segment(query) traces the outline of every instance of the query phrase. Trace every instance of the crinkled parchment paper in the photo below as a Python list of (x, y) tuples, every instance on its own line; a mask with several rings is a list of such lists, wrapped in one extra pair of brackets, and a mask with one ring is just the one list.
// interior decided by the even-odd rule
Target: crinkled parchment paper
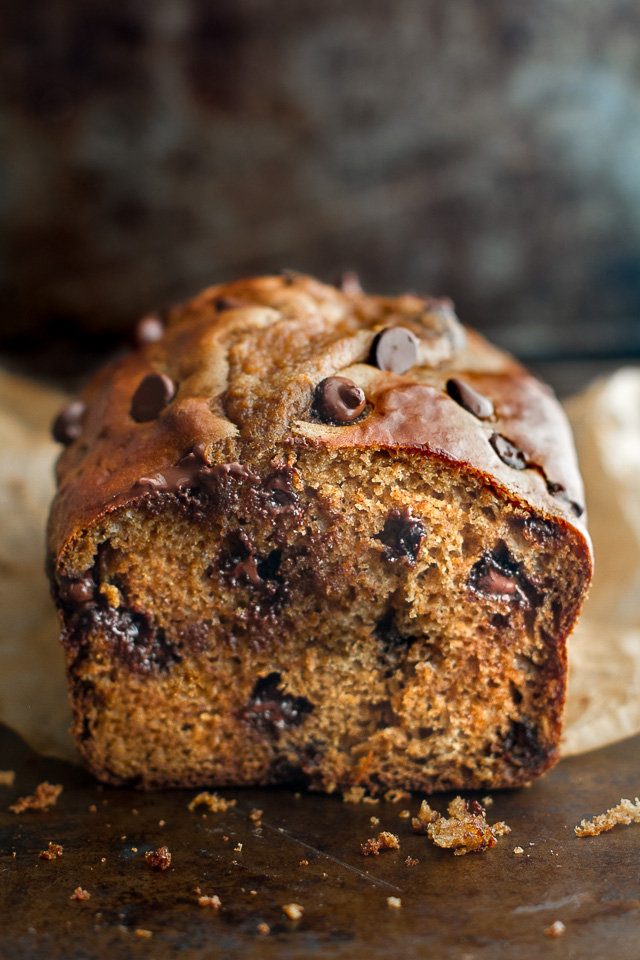
[[(592, 590), (569, 646), (570, 674), (563, 749), (564, 755), (579, 753), (640, 732), (640, 369), (623, 369), (566, 404), (574, 428), (586, 488), (589, 523), (595, 546), (596, 572)], [(50, 440), (49, 425), (65, 401), (64, 395), (0, 371), (0, 720), (20, 732), (37, 750), (69, 759), (78, 758), (68, 730), (70, 720), (62, 653), (58, 645), (58, 623), (43, 570), (45, 524), (49, 503), (54, 492), (53, 467), (59, 448)]]

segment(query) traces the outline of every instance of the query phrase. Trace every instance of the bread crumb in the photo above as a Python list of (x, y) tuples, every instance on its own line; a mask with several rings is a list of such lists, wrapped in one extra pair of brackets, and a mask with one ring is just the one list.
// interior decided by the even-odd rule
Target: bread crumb
[(151, 938), (153, 934), (150, 930), (142, 928), (135, 928), (134, 935), (140, 938)]
[(222, 904), (219, 897), (216, 895), (206, 896), (208, 895), (203, 895), (198, 897), (198, 901), (199, 905), (204, 907), (207, 906), (211, 907), (215, 910), (219, 910)]
[(205, 791), (197, 795), (188, 805), (188, 809), (192, 811), (199, 806), (205, 805), (212, 813), (225, 812), (236, 805), (236, 799), (228, 800), (219, 796), (216, 792), (212, 794)]
[(401, 909), (402, 905), (401, 899), (397, 897), (388, 897), (387, 902), (388, 906), (395, 909)]
[(565, 932), (566, 928), (562, 921), (558, 920), (545, 929), (545, 934), (547, 937), (552, 939), (561, 937)]
[(399, 814), (399, 818), (409, 818), (411, 815), (409, 810), (405, 809), (406, 810), (402, 810)]
[(396, 803), (405, 800), (411, 800), (411, 794), (405, 790), (399, 789), (389, 789), (384, 795), (384, 800), (391, 803)]
[(398, 836), (386, 831), (379, 833), (377, 838), (371, 838), (361, 845), (361, 851), (363, 856), (373, 855), (378, 856), (381, 849), (399, 849), (400, 845)]
[(488, 795), (481, 799), (481, 804), (486, 808), (488, 808), (492, 806), (494, 801), (492, 797)]
[(523, 854), (524, 852), (523, 848), (519, 846), (515, 846), (517, 847), (514, 847), (513, 853), (517, 855)]
[(618, 805), (610, 809), (606, 813), (594, 817), (593, 821), (582, 820), (580, 824), (573, 829), (578, 837), (595, 836), (612, 829), (616, 824), (629, 824), (633, 822), (640, 822), (640, 800), (636, 797), (634, 803), (623, 797)]
[(235, 848), (234, 846), (234, 852), (241, 852), (243, 848), (243, 845), (240, 841)]
[(150, 868), (156, 870), (165, 870), (171, 865), (172, 856), (167, 846), (161, 846), (156, 850), (150, 851), (145, 853), (145, 860)]
[(379, 818), (374, 816), (370, 817), (370, 823), (375, 826), (379, 824), (380, 822)]
[(342, 798), (344, 803), (352, 803), (356, 804), (361, 803), (377, 804), (379, 799), (366, 795), (366, 788), (359, 786), (352, 786), (345, 791)]
[(47, 850), (42, 850), (39, 855), (39, 858), (47, 860), (54, 860), (58, 857), (62, 856), (63, 852), (63, 846), (49, 842)]
[(306, 860), (301, 860), (299, 863), (300, 866), (307, 866), (309, 865), (309, 861), (305, 859)]
[(253, 808), (249, 813), (249, 817), (256, 825), (260, 825), (262, 814), (263, 816), (263, 811), (257, 808)]
[(454, 854), (459, 856), (471, 852), (481, 852), (495, 845), (498, 837), (511, 832), (506, 823), (498, 822), (492, 826), (486, 821), (484, 808), (476, 801), (469, 803), (458, 796), (451, 801), (448, 806), (449, 819), (440, 816), (428, 823), (426, 831), (430, 839), (437, 845), (444, 848), (454, 849)]
[(257, 896), (257, 891), (255, 890), (250, 890), (249, 892), (251, 896)]
[(93, 804), (88, 807), (89, 812), (95, 813), (97, 812), (97, 808), (96, 805)]
[(405, 865), (410, 866), (415, 866), (419, 864), (419, 860), (411, 857), (412, 856), (407, 856), (407, 857), (405, 861)]
[(0, 786), (11, 787), (14, 785), (15, 779), (15, 770), (0, 770)]
[(15, 804), (11, 805), (9, 809), (17, 814), (21, 813), (27, 810), (42, 810), (55, 805), (63, 789), (63, 785), (53, 785), (45, 781), (36, 787), (33, 794), (18, 799)]
[(134, 846), (132, 846), (131, 849), (132, 852), (136, 853), (138, 852), (138, 848)]
[(165, 826), (166, 822), (166, 821), (161, 819), (161, 820), (158, 821), (158, 826), (161, 827)]
[(282, 906), (282, 910), (289, 919), (295, 921), (299, 920), (302, 916), (304, 912), (304, 907), (296, 903), (290, 903)]
[(438, 812), (431, 808), (427, 801), (423, 800), (417, 817), (412, 819), (412, 827), (414, 832), (426, 834), (427, 832), (428, 825), (438, 819), (440, 815)]
[(257, 930), (260, 935), (266, 936), (270, 933), (270, 929), (269, 925), (265, 922), (260, 922), (257, 926)]
[(71, 900), (82, 901), (88, 901), (91, 895), (88, 891), (83, 889), (78, 885), (70, 897)]

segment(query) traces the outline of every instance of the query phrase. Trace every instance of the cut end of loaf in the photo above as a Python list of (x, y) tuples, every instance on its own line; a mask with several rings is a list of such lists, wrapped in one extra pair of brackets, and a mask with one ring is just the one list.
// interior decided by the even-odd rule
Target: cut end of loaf
[(577, 616), (590, 575), (590, 560), (583, 537), (558, 518), (545, 519), (475, 474), (437, 456), (380, 448), (329, 450), (319, 444), (286, 445), (251, 464), (222, 464), (196, 488), (170, 493), (141, 489), (138, 500), (107, 513), (67, 547), (54, 574), (74, 709), (74, 736), (91, 769), (103, 780), (149, 787), (280, 783), (297, 779), (324, 791), (361, 784), (373, 792), (398, 787), (426, 791), (520, 785), (543, 772), (557, 760), (566, 675), (566, 638)]

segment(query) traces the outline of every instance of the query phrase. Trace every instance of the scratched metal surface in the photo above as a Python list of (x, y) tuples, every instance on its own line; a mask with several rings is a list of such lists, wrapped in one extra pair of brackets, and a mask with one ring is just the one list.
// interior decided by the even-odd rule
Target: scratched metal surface
[[(637, 793), (640, 737), (563, 763), (541, 782), (521, 791), (497, 794), (490, 814), (511, 824), (512, 833), (486, 854), (455, 857), (410, 832), (410, 821), (398, 816), (404, 806), (416, 812), (419, 798), (397, 804), (350, 805), (335, 797), (271, 790), (221, 791), (238, 803), (225, 813), (203, 815), (186, 809), (193, 792), (142, 793), (101, 788), (80, 768), (34, 755), (14, 733), (0, 727), (0, 769), (16, 770), (15, 787), (0, 787), (0, 901), (2, 905), (0, 954), (3, 958), (59, 958), (100, 960), (104, 957), (199, 958), (423, 958), (427, 956), (465, 960), (562, 957), (637, 960), (640, 925), (639, 826), (622, 827), (596, 838), (578, 839), (572, 834), (575, 823)], [(65, 786), (55, 809), (15, 816), (7, 806), (45, 779)], [(399, 834), (402, 848), (364, 859), (359, 843), (384, 827)], [(164, 842), (174, 857), (168, 871), (151, 872), (143, 854)], [(198, 906), (195, 887), (222, 900), (220, 911)], [(50, 841), (64, 845), (64, 855), (53, 862), (37, 858)], [(299, 923), (286, 919), (280, 907), (294, 901), (306, 909)], [(555, 920), (562, 920), (567, 930), (560, 940), (549, 940), (543, 931)], [(91, 900), (79, 903), (68, 898), (77, 885), (91, 892)], [(257, 828), (248, 815), (254, 806), (263, 809), (262, 826)], [(402, 898), (400, 911), (386, 905), (389, 895)], [(270, 925), (267, 937), (257, 931), (260, 921)], [(407, 854), (421, 861), (414, 867), (404, 865)], [(150, 939), (135, 935), (138, 927), (151, 932)], [(433, 804), (443, 810), (447, 797), (440, 796)], [(374, 829), (368, 820), (375, 814), (381, 825)], [(525, 848), (522, 856), (512, 853), (517, 844)]]

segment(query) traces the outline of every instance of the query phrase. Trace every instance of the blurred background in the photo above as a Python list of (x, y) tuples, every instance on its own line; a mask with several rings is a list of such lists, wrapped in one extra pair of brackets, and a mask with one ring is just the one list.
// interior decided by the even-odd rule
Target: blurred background
[(332, 281), (345, 269), (355, 269), (370, 292), (414, 291), (452, 295), (462, 319), (533, 365), (566, 395), (593, 371), (640, 358), (640, 10), (637, 0), (328, 0), (90, 0), (0, 0), (0, 348), (6, 365), (71, 380), (127, 338), (138, 315), (192, 295), (206, 284), (289, 267)]

